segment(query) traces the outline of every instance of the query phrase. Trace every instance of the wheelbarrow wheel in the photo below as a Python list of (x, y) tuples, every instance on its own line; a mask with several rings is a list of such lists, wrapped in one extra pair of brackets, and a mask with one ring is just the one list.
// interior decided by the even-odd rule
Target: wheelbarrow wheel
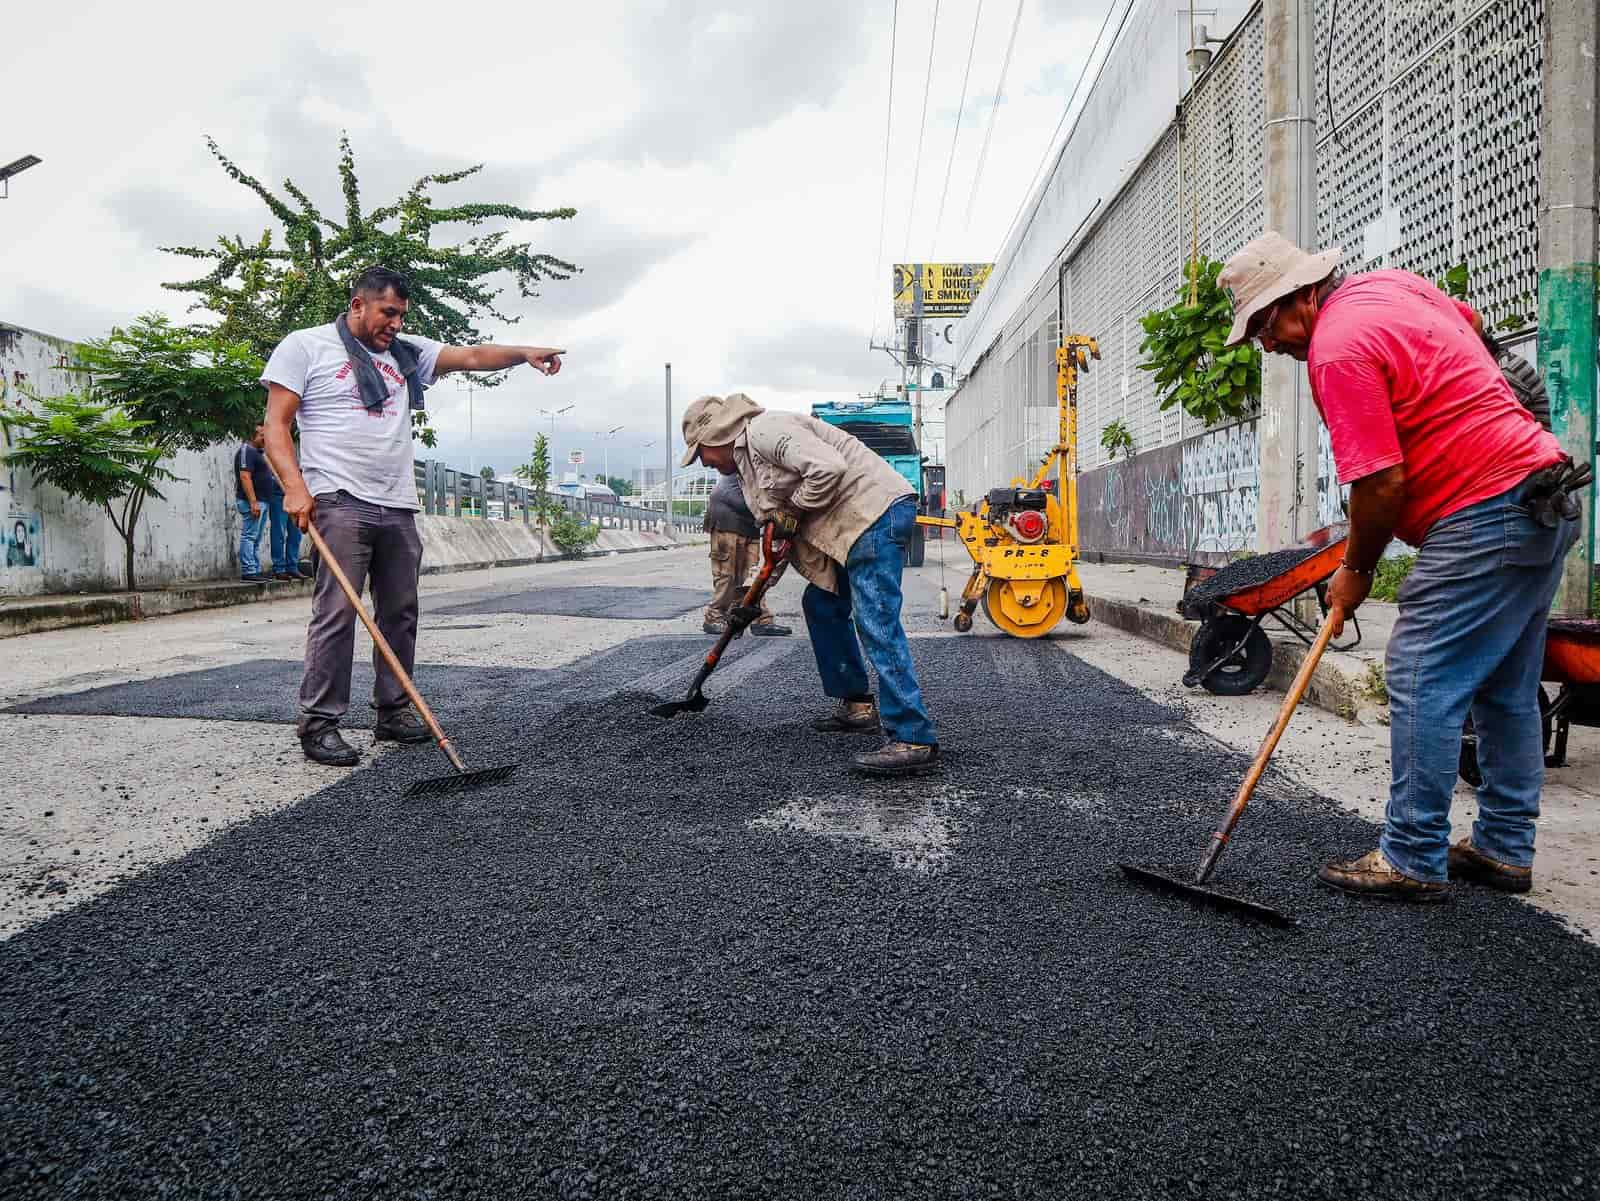
[(1270, 640), (1257, 624), (1240, 615), (1224, 615), (1211, 618), (1202, 623), (1191, 642), (1190, 655), (1190, 671), (1196, 675), (1224, 656), (1229, 656), (1208, 674), (1199, 677), (1199, 682), (1207, 691), (1220, 696), (1241, 696), (1251, 692), (1265, 681), (1271, 669), (1272, 649)]
[[(1463, 726), (1458, 767), (1458, 773), (1462, 781), (1474, 788), (1481, 787), (1483, 780), (1477, 749), (1478, 741), (1470, 711)], [(1543, 748), (1548, 761), (1552, 743), (1555, 723), (1551, 713), (1552, 701), (1546, 689), (1541, 685), (1539, 692), (1539, 703), (1541, 714)]]

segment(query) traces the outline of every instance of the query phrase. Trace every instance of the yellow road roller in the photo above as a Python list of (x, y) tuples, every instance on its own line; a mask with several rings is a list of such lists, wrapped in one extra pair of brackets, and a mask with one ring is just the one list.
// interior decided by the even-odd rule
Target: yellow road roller
[[(1089, 621), (1089, 613), (1075, 565), (1078, 554), (1077, 459), (1077, 374), (1101, 354), (1094, 339), (1084, 335), (1068, 335), (1056, 351), (1059, 442), (1049, 451), (1031, 482), (1016, 478), (1009, 487), (993, 489), (970, 509), (951, 518), (920, 516), (917, 521), (926, 526), (954, 530), (975, 564), (953, 622), (958, 632), (971, 630), (973, 612), (981, 601), (988, 619), (1005, 634), (1022, 638), (1040, 637), (1055, 627), (1063, 616), (1079, 624)], [(1050, 477), (1053, 468), (1058, 472), (1052, 489)]]

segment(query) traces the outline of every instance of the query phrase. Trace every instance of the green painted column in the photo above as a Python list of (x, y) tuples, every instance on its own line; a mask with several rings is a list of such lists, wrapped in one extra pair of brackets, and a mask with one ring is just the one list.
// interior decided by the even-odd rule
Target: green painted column
[[(1544, 58), (1540, 123), (1539, 239), (1539, 365), (1550, 393), (1553, 430), (1575, 461), (1595, 463), (1596, 440), (1597, 266), (1600, 261), (1600, 211), (1597, 207), (1597, 143), (1600, 139), (1600, 83), (1594, 52), (1600, 19), (1595, 0), (1547, 0), (1543, 42)], [(1572, 550), (1554, 609), (1559, 612), (1590, 615), (1595, 544), (1595, 489), (1582, 491), (1583, 533)]]

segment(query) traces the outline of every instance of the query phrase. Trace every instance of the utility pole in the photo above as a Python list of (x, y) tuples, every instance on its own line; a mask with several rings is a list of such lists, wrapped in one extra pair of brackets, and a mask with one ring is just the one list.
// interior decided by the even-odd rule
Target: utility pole
[(924, 305), (923, 264), (916, 264), (913, 285), (913, 322), (915, 349), (908, 357), (914, 360), (914, 384), (916, 392), (914, 407), (915, 440), (919, 457), (921, 456), (923, 444), (923, 409), (922, 386), (923, 350), (923, 311)]
[(665, 452), (664, 459), (665, 466), (664, 483), (664, 512), (666, 519), (666, 532), (671, 538), (671, 528), (674, 469), (674, 449), (672, 410), (672, 392), (671, 365), (669, 361), (665, 366), (665, 423), (666, 433), (664, 447)]
[[(1264, 198), (1266, 228), (1276, 230), (1303, 249), (1314, 250), (1317, 237), (1313, 0), (1265, 0), (1263, 7), (1265, 114)], [(1316, 528), (1319, 420), (1310, 396), (1305, 368), (1287, 356), (1265, 354), (1262, 373), (1263, 392), (1257, 434), (1260, 456), (1258, 550), (1269, 551), (1291, 545)]]
[[(1567, 453), (1579, 464), (1596, 461), (1596, 306), (1600, 248), (1597, 244), (1597, 172), (1596, 139), (1600, 134), (1600, 91), (1594, 55), (1600, 25), (1594, 0), (1547, 0), (1544, 28), (1542, 103), (1540, 122), (1538, 276), (1539, 327), (1538, 358), (1550, 394), (1552, 427)], [(1554, 609), (1576, 615), (1590, 614), (1595, 547), (1595, 517), (1593, 488), (1573, 493), (1582, 505), (1580, 535), (1569, 555)]]

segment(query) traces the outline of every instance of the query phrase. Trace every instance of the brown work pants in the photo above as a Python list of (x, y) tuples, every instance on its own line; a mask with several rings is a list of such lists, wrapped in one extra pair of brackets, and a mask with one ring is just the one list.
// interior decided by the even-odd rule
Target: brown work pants
[[(369, 579), (375, 622), (407, 674), (413, 671), (418, 617), (418, 580), (422, 551), (414, 512), (367, 503), (342, 492), (317, 495), (314, 520), (331, 553), (359, 595)], [(306, 735), (340, 724), (349, 707), (357, 616), (331, 572), (319, 562), (314, 591), (313, 610), (306, 638), (305, 671), (300, 692), (299, 734)], [(403, 688), (374, 645), (373, 658), (376, 675), (374, 703), (380, 721), (410, 705)]]
[[(710, 558), (713, 581), (713, 595), (704, 612), (704, 622), (714, 624), (726, 623), (731, 610), (739, 605), (746, 590), (761, 561), (761, 542), (756, 539), (744, 538), (734, 531), (713, 531), (710, 535)], [(757, 624), (772, 623), (773, 617), (763, 598)]]

